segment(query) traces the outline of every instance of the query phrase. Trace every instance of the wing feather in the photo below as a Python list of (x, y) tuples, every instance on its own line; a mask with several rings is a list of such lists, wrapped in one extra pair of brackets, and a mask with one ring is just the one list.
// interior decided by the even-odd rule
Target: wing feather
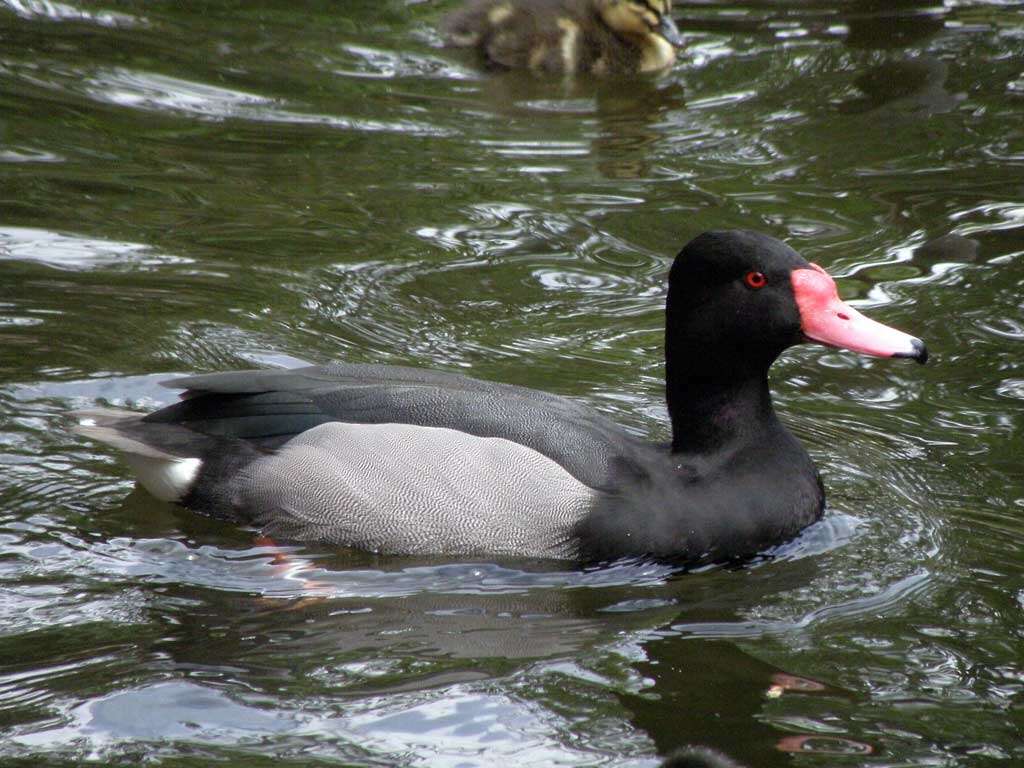
[(185, 399), (145, 417), (145, 421), (178, 424), (207, 435), (248, 440), (263, 448), (276, 448), (306, 431), (329, 422), (364, 424), (403, 424), (459, 430), (475, 437), (498, 437), (523, 445), (558, 463), (582, 483), (597, 489), (615, 486), (625, 472), (639, 472), (636, 454), (646, 448), (611, 420), (588, 407), (571, 399), (516, 386), (483, 381), (460, 375), (392, 366), (338, 363), (333, 365), (285, 370), (261, 370), (210, 374), (171, 380), (169, 386), (185, 388)]

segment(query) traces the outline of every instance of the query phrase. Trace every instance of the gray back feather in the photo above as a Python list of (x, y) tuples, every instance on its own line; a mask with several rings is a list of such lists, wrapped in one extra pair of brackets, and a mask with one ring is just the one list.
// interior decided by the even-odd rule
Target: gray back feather
[(168, 386), (186, 388), (183, 401), (145, 417), (145, 421), (181, 424), (204, 434), (245, 439), (274, 449), (306, 430), (328, 422), (375, 424), (398, 423), (458, 430), (476, 437), (498, 437), (526, 446), (559, 464), (583, 484), (599, 489), (615, 487), (624, 479), (642, 475), (643, 458), (652, 450), (612, 421), (586, 406), (560, 396), (516, 386), (487, 382), (460, 375), (393, 366), (337, 363), (325, 366), (283, 370), (242, 371), (195, 376), (169, 381)]

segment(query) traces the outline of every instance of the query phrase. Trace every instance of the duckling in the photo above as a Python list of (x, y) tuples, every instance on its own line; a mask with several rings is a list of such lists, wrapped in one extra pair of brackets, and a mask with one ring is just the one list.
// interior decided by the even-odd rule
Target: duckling
[(678, 30), (670, 15), (671, 0), (470, 0), (465, 6), (446, 17), (441, 24), (448, 45), (478, 49), (489, 65), (509, 69), (530, 69), (538, 72), (563, 73), (590, 72), (596, 74), (622, 74), (663, 70), (673, 63), (682, 41)]

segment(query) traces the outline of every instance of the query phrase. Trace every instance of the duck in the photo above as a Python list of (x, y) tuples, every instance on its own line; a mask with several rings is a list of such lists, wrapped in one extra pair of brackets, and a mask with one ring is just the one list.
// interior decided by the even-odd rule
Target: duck
[(590, 73), (602, 75), (660, 72), (672, 65), (683, 40), (671, 16), (671, 0), (470, 0), (464, 6), (443, 18), (441, 27), (447, 46), (476, 49), (488, 65), (496, 68), (531, 70), (538, 73), (561, 74)]
[(825, 500), (821, 478), (807, 451), (777, 417), (767, 381), (770, 366), (787, 348), (806, 341), (880, 357), (928, 360), (922, 340), (866, 317), (840, 298), (834, 278), (778, 239), (752, 230), (718, 230), (697, 235), (681, 249), (669, 269), (665, 313), (665, 383), (671, 442), (647, 442), (580, 401), (534, 389), (413, 367), (344, 362), (295, 368), (216, 372), (171, 379), (164, 384), (183, 391), (179, 401), (147, 414), (105, 407), (77, 412), (77, 432), (121, 450), (143, 486), (154, 496), (216, 518), (252, 527), (272, 541), (307, 542), (390, 555), (472, 556), (601, 562), (633, 557), (669, 560), (687, 565), (742, 561), (789, 539), (822, 516)]

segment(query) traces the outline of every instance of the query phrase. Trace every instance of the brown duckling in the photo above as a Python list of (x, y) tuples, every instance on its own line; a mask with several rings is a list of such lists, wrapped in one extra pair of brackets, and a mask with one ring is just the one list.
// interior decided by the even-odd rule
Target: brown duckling
[(591, 72), (597, 74), (622, 74), (659, 71), (671, 65), (682, 42), (679, 32), (670, 15), (671, 0), (471, 0), (464, 6), (442, 20), (442, 30), (450, 46), (477, 48), (490, 65), (510, 69), (529, 69), (540, 72), (559, 73)]

